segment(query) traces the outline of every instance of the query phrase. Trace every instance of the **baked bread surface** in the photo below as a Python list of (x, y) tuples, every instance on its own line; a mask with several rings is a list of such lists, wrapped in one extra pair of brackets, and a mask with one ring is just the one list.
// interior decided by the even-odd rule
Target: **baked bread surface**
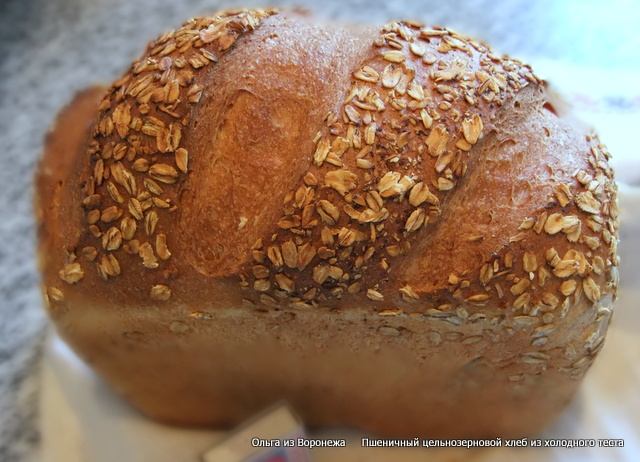
[(290, 12), (244, 10), (196, 19), (152, 42), (127, 73), (107, 89), (97, 87), (83, 92), (61, 113), (49, 137), (36, 180), (36, 211), (39, 224), (39, 253), (47, 309), (63, 338), (124, 397), (152, 418), (185, 425), (231, 426), (278, 399), (287, 398), (310, 425), (349, 424), (382, 434), (410, 436), (517, 436), (535, 432), (551, 421), (572, 396), (603, 343), (617, 287), (618, 210), (608, 152), (595, 136), (579, 132), (555, 112), (541, 81), (523, 63), (493, 54), (488, 48), (449, 30), (398, 21), (379, 28), (326, 23)]

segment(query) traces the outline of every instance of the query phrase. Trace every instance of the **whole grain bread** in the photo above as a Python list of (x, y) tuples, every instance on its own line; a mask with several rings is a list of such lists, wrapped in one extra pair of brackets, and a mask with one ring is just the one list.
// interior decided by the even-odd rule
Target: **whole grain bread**
[(618, 207), (608, 151), (593, 134), (582, 133), (557, 114), (541, 80), (522, 62), (493, 54), (486, 46), (446, 29), (404, 21), (375, 27), (337, 25), (295, 13), (257, 9), (229, 12), (195, 19), (153, 41), (125, 75), (108, 88), (97, 87), (82, 93), (62, 112), (48, 138), (36, 181), (36, 210), (39, 227), (39, 252), (47, 310), (63, 338), (114, 388), (148, 416), (167, 422), (188, 425), (229, 426), (279, 399), (288, 399), (309, 425), (348, 424), (391, 436), (517, 436), (533, 433), (552, 421), (572, 396), (603, 343), (617, 289)]

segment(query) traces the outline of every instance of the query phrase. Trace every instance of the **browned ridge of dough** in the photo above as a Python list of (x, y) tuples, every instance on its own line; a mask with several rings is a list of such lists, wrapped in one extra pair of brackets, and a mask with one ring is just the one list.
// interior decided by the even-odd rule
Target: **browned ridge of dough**
[[(187, 260), (199, 271), (210, 276), (237, 276), (242, 265), (251, 259), (251, 249), (255, 240), (280, 219), (280, 209), (285, 191), (292, 189), (308, 169), (315, 133), (334, 101), (342, 97), (345, 91), (343, 82), (349, 79), (349, 63), (369, 50), (372, 32), (355, 35), (344, 30), (317, 26), (303, 20), (294, 22), (277, 15), (263, 21), (260, 27), (220, 61), (219, 66), (224, 72), (212, 71), (208, 80), (209, 88), (194, 115), (199, 124), (198, 134), (190, 140), (194, 160), (191, 174), (181, 201), (190, 214), (181, 217), (180, 232), (184, 234), (183, 244)], [(191, 190), (189, 184), (199, 185)]]

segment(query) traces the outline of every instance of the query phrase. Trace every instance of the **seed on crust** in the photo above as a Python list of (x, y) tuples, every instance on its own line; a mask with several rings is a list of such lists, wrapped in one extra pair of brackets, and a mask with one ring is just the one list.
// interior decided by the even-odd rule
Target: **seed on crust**
[(315, 211), (314, 205), (310, 204), (305, 206), (302, 213), (301, 222), (302, 227), (306, 229), (313, 228), (318, 224), (318, 220), (314, 217)]
[(513, 295), (519, 295), (525, 292), (529, 287), (531, 283), (530, 279), (525, 278), (521, 278), (518, 282), (511, 287), (510, 290)]
[(355, 174), (345, 169), (341, 169), (339, 170), (330, 171), (325, 174), (325, 184), (339, 192), (343, 196), (356, 187), (356, 182), (357, 178)]
[(580, 228), (581, 228), (581, 220), (575, 214), (570, 216), (564, 216), (562, 223), (562, 231), (568, 234), (574, 232)]
[(473, 146), (469, 143), (463, 138), (461, 138), (456, 141), (455, 147), (463, 151), (470, 151)]
[(324, 222), (329, 225), (335, 225), (339, 218), (339, 209), (335, 205), (328, 201), (323, 199), (317, 202), (316, 209)]
[(366, 144), (371, 145), (373, 145), (375, 141), (375, 137), (377, 128), (376, 124), (372, 122), (372, 123), (368, 124), (365, 129), (364, 131), (365, 139)]
[(552, 308), (555, 308), (559, 306), (560, 302), (560, 301), (557, 296), (551, 293), (545, 293), (545, 294), (542, 299), (543, 303), (548, 306)]
[[(468, 63), (465, 59), (459, 58), (455, 58), (451, 63), (449, 67), (444, 69), (433, 72), (431, 76), (436, 82), (456, 80), (463, 76), (467, 69)], [(438, 51), (443, 52), (442, 47), (451, 48), (452, 41), (443, 40), (438, 48)]]
[(404, 227), (407, 232), (412, 232), (418, 230), (425, 222), (425, 213), (424, 209), (421, 208), (414, 210), (407, 220)]
[(358, 215), (357, 220), (361, 223), (376, 223), (385, 220), (389, 216), (389, 212), (386, 208), (380, 209), (382, 210), (375, 211), (369, 208), (368, 208)]
[(341, 157), (346, 151), (350, 146), (349, 140), (343, 137), (337, 136), (332, 143), (331, 148), (331, 152), (335, 154), (336, 156)]
[(181, 172), (187, 173), (188, 165), (188, 151), (183, 148), (178, 148), (175, 152), (175, 157), (176, 165)]
[(423, 43), (415, 41), (417, 42), (413, 42), (410, 44), (410, 48), (411, 52), (417, 56), (421, 57), (425, 54), (426, 50), (426, 46)]
[(382, 75), (382, 83), (384, 87), (389, 88), (393, 88), (399, 83), (403, 73), (402, 69), (399, 67), (397, 67), (393, 64), (389, 64), (384, 68)]
[(601, 206), (600, 202), (596, 199), (590, 191), (586, 191), (578, 194), (575, 198), (575, 201), (578, 207), (583, 211), (592, 214), (599, 214)]
[(583, 289), (585, 294), (590, 301), (594, 302), (598, 301), (601, 297), (601, 293), (599, 287), (591, 277), (586, 277), (588, 278), (583, 279)]
[(377, 189), (381, 197), (386, 198), (405, 194), (407, 190), (413, 186), (414, 182), (410, 177), (400, 175), (402, 173), (390, 171), (383, 176), (378, 183)]
[(570, 242), (576, 242), (580, 239), (581, 235), (581, 227), (582, 223), (580, 222), (577, 227), (573, 230), (569, 232), (567, 232), (567, 240)]
[(336, 253), (334, 249), (331, 249), (325, 246), (323, 246), (318, 249), (317, 254), (320, 259), (325, 260), (335, 257)]
[(449, 137), (448, 131), (444, 125), (436, 125), (431, 131), (425, 142), (428, 148), (429, 152), (432, 156), (437, 157), (444, 153), (446, 149), (447, 144)]
[(274, 298), (265, 293), (264, 293), (260, 295), (260, 300), (263, 304), (271, 307), (276, 308), (279, 306), (278, 301)]
[(360, 125), (362, 121), (361, 117), (358, 111), (354, 107), (350, 105), (346, 105), (344, 108), (345, 114), (348, 120), (352, 122), (353, 124)]
[[(113, 277), (117, 276), (121, 273), (121, 269), (118, 261), (113, 254), (109, 254), (102, 257), (101, 264), (100, 262), (101, 270), (108, 276)], [(108, 279), (105, 276), (104, 279)]]
[(513, 264), (513, 253), (511, 252), (507, 252), (505, 255), (504, 260), (504, 264), (506, 268), (512, 268)]
[(355, 241), (357, 236), (356, 232), (352, 229), (347, 228), (342, 226), (338, 234), (338, 244), (343, 247), (348, 247), (352, 245)]
[(314, 154), (314, 164), (320, 167), (327, 157), (331, 146), (330, 141), (326, 138), (322, 138), (318, 143), (317, 148)]
[(427, 202), (433, 205), (438, 205), (439, 201), (437, 197), (431, 192), (426, 184), (422, 182), (417, 182), (411, 189), (409, 196), (409, 202), (412, 206), (416, 207), (420, 205), (426, 201)]
[(203, 86), (196, 84), (192, 84), (187, 93), (187, 101), (190, 103), (197, 103), (200, 101), (202, 94), (203, 90)]
[(554, 188), (554, 193), (556, 198), (558, 202), (561, 207), (565, 207), (572, 199), (572, 194), (568, 185), (561, 183)]
[(548, 215), (546, 211), (543, 211), (538, 217), (533, 227), (533, 231), (537, 233), (538, 234), (540, 234), (544, 228), (545, 227)]
[(282, 244), (282, 257), (285, 265), (290, 268), (296, 268), (298, 265), (298, 252), (297, 247), (293, 241), (290, 240)]
[(379, 79), (379, 74), (375, 70), (368, 66), (365, 66), (364, 68), (354, 73), (354, 77), (360, 80), (373, 83), (377, 83)]
[(277, 246), (270, 246), (267, 251), (267, 255), (269, 259), (276, 268), (283, 266), (283, 260), (281, 251), (279, 247)]
[[(154, 206), (155, 206), (161, 209), (167, 209), (171, 207), (170, 203), (160, 198), (156, 197), (152, 197), (151, 200)], [(246, 223), (247, 219), (244, 217), (240, 217), (240, 221), (243, 225), (238, 227), (239, 230), (243, 228)], [(147, 202), (147, 200), (145, 200), (145, 205)]]
[(386, 252), (392, 257), (395, 257), (402, 254), (402, 249), (397, 245), (390, 245), (385, 248)]
[(84, 272), (80, 264), (76, 262), (72, 263), (69, 263), (64, 266), (62, 270), (60, 270), (58, 274), (60, 279), (70, 284), (74, 284), (82, 280), (84, 276)]
[(155, 180), (168, 184), (172, 184), (176, 182), (179, 176), (179, 175), (176, 169), (169, 165), (160, 163), (152, 165), (149, 169), (148, 174)]
[(260, 279), (264, 279), (268, 278), (270, 273), (268, 268), (262, 265), (255, 265), (252, 267), (252, 271), (255, 278)]
[(278, 222), (278, 227), (282, 229), (287, 229), (296, 228), (301, 226), (301, 218), (297, 215), (289, 215), (281, 218)]
[(331, 245), (334, 243), (334, 239), (333, 234), (329, 228), (325, 226), (321, 231), (321, 239), (323, 244), (326, 245)]
[(104, 116), (100, 121), (98, 125), (98, 129), (100, 134), (104, 137), (110, 136), (113, 131), (114, 127), (114, 125), (113, 120), (108, 116)]
[(439, 156), (434, 166), (436, 172), (441, 173), (448, 167), (452, 160), (454, 156), (454, 151), (447, 151)]
[[(370, 190), (365, 196), (365, 203), (371, 210), (375, 211), (379, 211), (383, 209), (384, 202), (380, 194), (375, 190)], [(380, 182), (378, 186), (380, 189)]]
[(171, 296), (171, 289), (166, 285), (152, 285), (150, 292), (150, 298), (154, 300), (160, 301), (164, 301), (168, 300)]
[(527, 252), (526, 251), (523, 257), (523, 268), (525, 272), (532, 272), (536, 271), (537, 267), (537, 259), (534, 253)]
[(530, 302), (531, 296), (529, 292), (524, 292), (514, 301), (513, 306), (516, 309), (520, 309), (522, 308)]
[(487, 294), (485, 293), (481, 293), (479, 294), (475, 294), (470, 296), (466, 298), (466, 302), (467, 301), (474, 304), (483, 304), (491, 297)]
[(475, 144), (478, 140), (481, 134), (483, 129), (483, 125), (482, 120), (478, 114), (474, 114), (472, 118), (468, 119), (464, 119), (462, 123), (462, 132), (465, 139), (471, 145)]
[(158, 195), (162, 194), (163, 193), (163, 189), (159, 186), (157, 182), (156, 182), (150, 178), (144, 178), (143, 183), (146, 189), (153, 194)]
[(563, 227), (564, 221), (564, 217), (559, 213), (554, 213), (548, 217), (544, 226), (545, 233), (552, 235), (557, 233), (561, 231)]
[(437, 187), (439, 191), (447, 191), (453, 189), (454, 185), (452, 181), (448, 179), (443, 177), (439, 177), (437, 181)]
[(270, 290), (271, 286), (271, 282), (270, 284), (269, 280), (263, 279), (259, 279), (254, 282), (254, 286), (253, 286), (256, 291), (263, 292)]
[(412, 82), (409, 86), (407, 92), (408, 95), (417, 101), (423, 101), (425, 98), (424, 88), (416, 83)]
[(562, 278), (566, 278), (574, 275), (578, 273), (579, 267), (579, 263), (575, 260), (560, 260), (553, 270), (553, 274), (558, 277)]
[(283, 290), (289, 293), (291, 293), (295, 291), (295, 285), (294, 281), (285, 275), (281, 273), (279, 273), (274, 276), (279, 287)]
[(531, 316), (515, 316), (513, 320), (514, 324), (518, 325), (519, 326), (531, 326), (536, 325), (539, 321), (537, 317)]
[(388, 309), (386, 310), (380, 311), (378, 314), (379, 316), (384, 317), (398, 316), (404, 313), (402, 309)]
[(116, 202), (120, 204), (124, 204), (124, 199), (113, 182), (109, 181), (107, 184), (107, 190), (111, 198)]
[(367, 297), (372, 300), (375, 301), (383, 301), (384, 297), (381, 293), (376, 290), (372, 289), (368, 289), (367, 292)]
[(359, 281), (356, 282), (348, 286), (347, 289), (348, 292), (354, 294), (352, 293), (357, 293), (360, 291), (361, 287), (361, 282)]
[(420, 296), (415, 292), (411, 286), (407, 285), (405, 285), (405, 286), (399, 289), (403, 299), (408, 302), (414, 302), (420, 299)]
[(518, 230), (522, 230), (531, 229), (534, 225), (536, 221), (534, 218), (526, 217), (528, 218), (523, 219), (523, 220), (518, 228)]
[(331, 267), (328, 265), (318, 265), (313, 268), (313, 280), (317, 283), (322, 285), (330, 275), (331, 271)]
[(580, 242), (584, 242), (591, 250), (597, 250), (600, 246), (600, 242), (598, 238), (597, 237), (589, 236), (583, 236), (581, 237), (580, 238)]
[(120, 103), (115, 109), (113, 115), (113, 119), (115, 126), (117, 132), (120, 137), (124, 139), (127, 135), (129, 131), (129, 125), (131, 121), (131, 106), (127, 103)]
[(128, 209), (131, 215), (137, 220), (142, 220), (144, 217), (141, 204), (140, 203), (136, 198), (130, 198), (128, 204)]
[(558, 253), (555, 248), (551, 248), (546, 251), (546, 259), (549, 264), (553, 267), (556, 267), (561, 260)]
[(60, 303), (60, 302), (64, 301), (64, 294), (62, 290), (56, 287), (49, 287), (46, 292), (46, 296), (47, 296), (49, 301), (52, 302)]
[(488, 284), (491, 280), (493, 277), (494, 273), (494, 269), (492, 264), (491, 263), (488, 263), (484, 264), (480, 271), (480, 282), (484, 285)]
[(84, 258), (89, 261), (93, 261), (96, 259), (97, 255), (97, 250), (95, 247), (91, 246), (87, 246), (82, 249), (81, 253)]
[(392, 50), (390, 51), (386, 51), (382, 53), (382, 57), (387, 61), (394, 63), (401, 63), (405, 61), (406, 59), (406, 55), (401, 51), (396, 50)]
[(422, 109), (420, 113), (421, 120), (423, 124), (426, 129), (430, 129), (432, 127), (433, 119), (426, 109)]
[(118, 219), (119, 219), (122, 214), (122, 210), (116, 206), (110, 206), (102, 211), (100, 218), (102, 222), (109, 223)]
[(143, 260), (143, 264), (146, 268), (151, 269), (156, 269), (159, 265), (157, 259), (153, 251), (151, 244), (147, 242), (144, 243), (139, 246), (139, 252), (138, 252), (140, 256)]
[(165, 234), (159, 233), (156, 237), (156, 252), (159, 258), (163, 260), (167, 260), (171, 257), (171, 253), (167, 247), (166, 236)]
[(568, 279), (570, 280), (563, 281), (559, 288), (560, 291), (563, 295), (568, 296), (572, 294), (575, 290), (577, 286), (577, 282), (572, 279)]
[(603, 275), (605, 270), (605, 263), (601, 256), (597, 256), (593, 258), (592, 265), (594, 273), (598, 275)]
[(113, 251), (118, 249), (122, 243), (123, 238), (122, 233), (119, 229), (115, 227), (111, 227), (108, 231), (103, 234), (102, 239), (102, 245), (104, 249), (109, 251)]
[(366, 159), (357, 159), (356, 161), (356, 165), (358, 168), (365, 169), (371, 169), (375, 167), (375, 165), (370, 161)]
[(157, 224), (159, 220), (159, 216), (155, 210), (151, 210), (146, 214), (145, 219), (145, 231), (148, 236), (150, 236), (154, 234)]

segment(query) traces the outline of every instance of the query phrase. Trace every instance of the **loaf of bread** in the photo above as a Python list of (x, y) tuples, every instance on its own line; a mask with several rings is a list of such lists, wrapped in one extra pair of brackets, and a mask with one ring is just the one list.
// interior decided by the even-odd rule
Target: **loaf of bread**
[(48, 311), (60, 334), (75, 351), (127, 400), (150, 417), (173, 424), (223, 427), (233, 425), (276, 401), (286, 398), (309, 425), (351, 425), (382, 435), (421, 436), (521, 436), (538, 431), (554, 419), (571, 398), (603, 343), (617, 289), (618, 207), (608, 152), (595, 135), (575, 130), (549, 100), (543, 82), (523, 63), (496, 55), (485, 46), (449, 30), (405, 21), (377, 27), (334, 25), (296, 13), (254, 9), (194, 19), (154, 41), (121, 79), (106, 88), (89, 88), (63, 110), (49, 136), (36, 179), (36, 208), (43, 287)]

